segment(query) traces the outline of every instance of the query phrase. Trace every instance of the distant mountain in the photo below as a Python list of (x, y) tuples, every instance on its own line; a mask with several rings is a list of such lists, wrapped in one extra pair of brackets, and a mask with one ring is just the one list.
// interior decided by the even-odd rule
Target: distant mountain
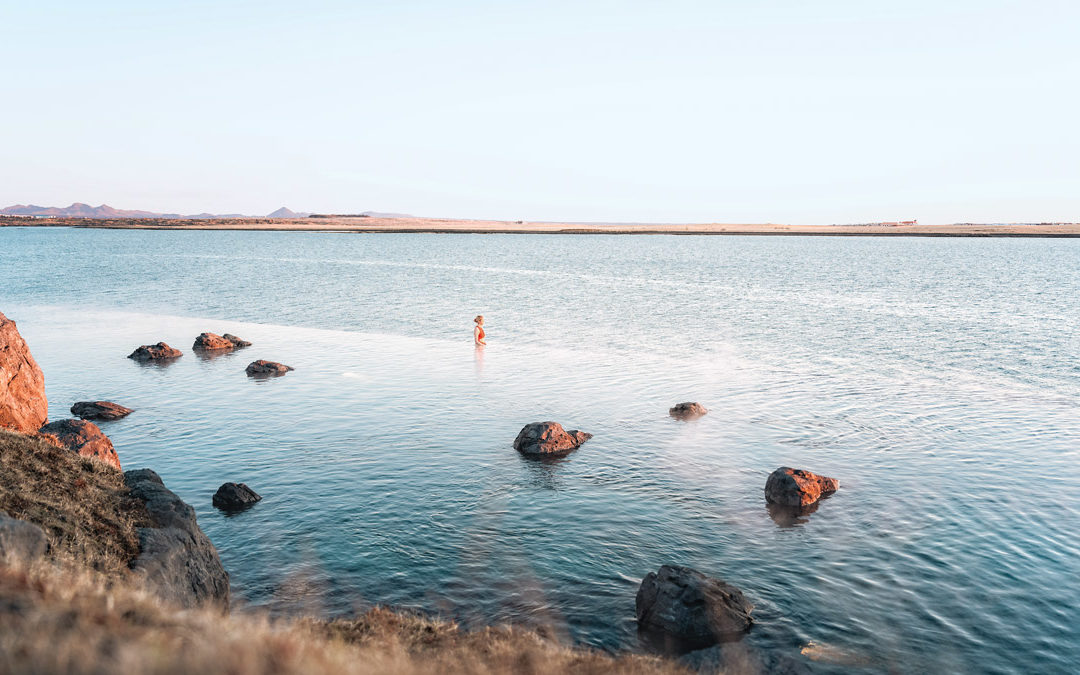
[(104, 204), (95, 207), (82, 203), (74, 203), (67, 207), (46, 207), (34, 205), (16, 205), (0, 209), (0, 215), (12, 215), (50, 217), (64, 217), (106, 219), (135, 218), (196, 219), (243, 217), (243, 214), (218, 214), (202, 213), (194, 215), (189, 215), (170, 213), (160, 213), (138, 210), (128, 210), (116, 209)]
[(311, 214), (304, 212), (295, 212), (284, 206), (267, 215), (270, 218), (306, 218)]

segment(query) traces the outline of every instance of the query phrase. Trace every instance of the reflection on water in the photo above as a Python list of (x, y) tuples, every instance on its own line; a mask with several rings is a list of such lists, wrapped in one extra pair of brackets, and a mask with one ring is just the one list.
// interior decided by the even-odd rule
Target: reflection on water
[[(230, 572), (237, 602), (284, 613), (311, 606), (331, 616), (378, 603), (441, 611), (470, 625), (516, 621), (603, 648), (639, 648), (633, 601), (640, 578), (663, 563), (687, 564), (738, 586), (754, 604), (755, 628), (735, 647), (694, 653), (694, 658), (774, 665), (786, 657), (819, 669), (913, 672), (1069, 672), (1080, 659), (1080, 574), (1078, 449), (1080, 445), (1080, 274), (1080, 247), (1069, 241), (862, 240), (789, 238), (348, 236), (278, 233), (110, 232), (0, 229), (0, 309), (17, 322), (45, 373), (51, 418), (65, 417), (76, 400), (113, 400), (138, 410), (126, 419), (103, 424), (126, 468), (152, 467), (194, 508)], [(209, 328), (245, 336), (257, 351), (298, 368), (286, 377), (259, 381), (244, 375), (248, 354), (137, 365), (125, 357), (143, 337), (184, 345)], [(767, 474), (782, 465), (840, 478), (842, 489), (810, 513), (778, 514), (764, 503)], [(595, 436), (567, 457), (534, 461), (511, 447), (522, 425), (547, 418)], [(212, 492), (225, 480), (247, 483), (265, 499), (233, 518), (211, 507)], [(461, 328), (462, 308), (480, 306), (500, 327), (498, 342), (478, 351)], [(711, 412), (688, 425), (668, 417), (672, 404), (697, 399)], [(177, 317), (139, 303), (171, 288)], [(401, 336), (375, 335), (388, 311), (401, 318)], [(251, 249), (291, 251), (285, 260), (250, 260)], [(85, 289), (78, 307), (62, 306), (75, 285)], [(840, 655), (874, 655), (863, 666)], [(225, 273), (237, 284), (217, 288)]]

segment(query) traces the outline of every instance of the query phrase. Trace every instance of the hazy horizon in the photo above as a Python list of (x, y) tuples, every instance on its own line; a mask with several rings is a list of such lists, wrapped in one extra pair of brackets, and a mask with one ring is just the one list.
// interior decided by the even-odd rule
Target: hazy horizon
[(65, 206), (73, 202), (166, 213), (267, 213), (283, 205), (295, 211), (338, 213), (377, 211), (436, 217), (539, 221), (620, 222), (851, 223), (919, 219), (921, 223), (987, 222), (1075, 222), (1080, 220), (1080, 137), (1072, 121), (1080, 63), (1072, 33), (1080, 18), (1080, 5), (1058, 1), (912, 2), (887, 6), (832, 0), (812, 5), (784, 1), (762, 6), (733, 3), (550, 3), (541, 8), (485, 2), (394, 4), (330, 2), (192, 2), (180, 7), (155, 7), (133, 2), (50, 2), (0, 9), (7, 30), (0, 53), (10, 65), (1, 120), (10, 133), (0, 168), (0, 205)]

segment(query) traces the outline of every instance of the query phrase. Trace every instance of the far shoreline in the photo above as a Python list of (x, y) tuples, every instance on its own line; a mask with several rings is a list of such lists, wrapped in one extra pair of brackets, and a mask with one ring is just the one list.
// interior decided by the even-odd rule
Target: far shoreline
[(618, 223), (612, 224), (440, 219), (435, 218), (334, 216), (301, 218), (251, 218), (183, 219), (148, 218), (99, 219), (85, 218), (5, 216), (0, 218), (0, 227), (70, 227), (96, 229), (260, 231), (449, 234), (694, 235), (811, 236), (931, 237), (981, 237), (1080, 238), (1080, 223), (1058, 224), (1014, 224), (890, 225), (878, 224), (844, 225), (731, 224), (725, 223), (671, 224)]

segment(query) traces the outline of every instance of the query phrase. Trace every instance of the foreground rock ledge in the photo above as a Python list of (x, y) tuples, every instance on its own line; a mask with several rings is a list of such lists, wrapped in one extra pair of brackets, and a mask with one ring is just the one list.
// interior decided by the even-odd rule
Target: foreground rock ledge
[(821, 497), (832, 493), (838, 490), (839, 484), (837, 479), (818, 475), (808, 471), (786, 467), (781, 467), (772, 472), (768, 478), (764, 491), (766, 499), (769, 503), (792, 507), (806, 507), (818, 501)]
[(718, 579), (709, 577), (691, 568), (682, 566), (662, 565), (657, 572), (648, 574), (642, 581), (636, 596), (636, 615), (640, 630), (653, 632), (654, 644), (658, 641), (672, 651), (682, 651), (740, 639), (753, 623), (750, 613), (753, 607), (745, 598), (740, 590)]
[(228, 511), (236, 511), (248, 508), (263, 498), (244, 483), (228, 482), (219, 487), (212, 499), (213, 506)]
[(95, 423), (78, 419), (63, 419), (46, 424), (39, 429), (38, 433), (58, 447), (65, 448), (82, 456), (95, 458), (111, 465), (118, 469), (122, 468), (112, 442)]
[(550, 421), (527, 424), (518, 434), (513, 444), (515, 449), (526, 455), (549, 456), (569, 453), (591, 438), (592, 434), (577, 430), (566, 431), (560, 423)]
[(229, 350), (246, 347), (251, 345), (251, 343), (231, 334), (220, 335), (204, 332), (197, 337), (193, 345), (193, 350), (212, 351)]
[(167, 601), (186, 607), (211, 604), (227, 608), (229, 603), (229, 578), (212, 543), (198, 526), (194, 509), (165, 487), (160, 477), (149, 468), (124, 472), (124, 480), (132, 496), (144, 502), (153, 527), (138, 528), (140, 554), (132, 564), (133, 571), (142, 576), (149, 587)]
[(294, 368), (280, 363), (263, 360), (258, 360), (253, 362), (246, 367), (246, 373), (250, 376), (260, 376), (283, 375), (287, 372), (295, 370)]
[(123, 418), (133, 412), (133, 410), (109, 401), (83, 401), (74, 403), (70, 410), (72, 414), (85, 420), (104, 420), (109, 421)]
[(182, 356), (182, 352), (174, 348), (163, 342), (160, 342), (154, 345), (144, 345), (139, 347), (127, 357), (133, 359), (140, 361), (165, 360), (177, 358)]
[(47, 421), (47, 402), (42, 371), (32, 356), (28, 347), (18, 331), (15, 323), (0, 312), (0, 427), (7, 427), (23, 433), (33, 433)]
[(32, 562), (43, 556), (48, 548), (47, 536), (42, 528), (32, 523), (10, 517), (5, 511), (0, 510), (0, 564), (9, 563), (17, 561), (24, 563)]
[(672, 417), (685, 420), (698, 418), (708, 413), (708, 411), (702, 404), (695, 402), (683, 402), (676, 405), (669, 409), (669, 415)]

